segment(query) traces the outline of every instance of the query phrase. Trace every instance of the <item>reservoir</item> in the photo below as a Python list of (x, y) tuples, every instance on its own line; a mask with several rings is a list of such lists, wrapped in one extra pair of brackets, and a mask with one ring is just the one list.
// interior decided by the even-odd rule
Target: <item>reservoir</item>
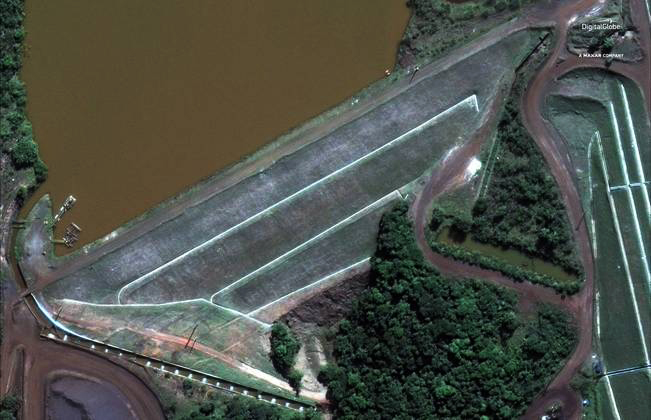
[(72, 221), (83, 229), (77, 247), (95, 240), (198, 181), (248, 155), (287, 130), (333, 106), (384, 75), (395, 64), (397, 48), (410, 14), (403, 0), (327, 0), (221, 1), (123, 0), (95, 2), (68, 0), (49, 2), (26, 1), (26, 50), (22, 75), (28, 91), (28, 113), (43, 159), (49, 168), (49, 178), (24, 207), (27, 211), (42, 194), (50, 193), (55, 212), (70, 193), (78, 200), (57, 226), (58, 239)]

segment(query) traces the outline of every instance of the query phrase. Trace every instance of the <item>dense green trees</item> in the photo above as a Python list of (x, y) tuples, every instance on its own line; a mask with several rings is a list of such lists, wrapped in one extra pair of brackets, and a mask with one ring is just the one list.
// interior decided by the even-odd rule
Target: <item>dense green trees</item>
[(472, 280), (451, 280), (442, 277), (424, 262), (414, 241), (412, 225), (407, 217), (407, 204), (402, 204), (382, 218), (376, 253), (372, 261), (372, 279), (369, 287), (356, 302), (349, 317), (340, 324), (334, 348), (337, 364), (322, 370), (319, 379), (328, 384), (328, 398), (337, 417), (347, 419), (469, 418), (514, 418), (521, 414), (533, 397), (550, 379), (574, 346), (574, 333), (565, 314), (546, 307), (541, 308), (533, 321), (522, 321), (516, 313), (516, 296), (506, 290)]
[(315, 411), (308, 411), (301, 413), (282, 408), (278, 406), (265, 402), (261, 402), (251, 398), (243, 397), (220, 397), (214, 396), (201, 402), (196, 402), (188, 412), (184, 414), (179, 414), (175, 413), (175, 405), (167, 405), (165, 412), (168, 419), (181, 420), (316, 420), (321, 418), (320, 414)]
[(451, 233), (453, 237), (470, 234), (473, 230), (473, 222), (457, 214), (453, 214), (438, 207), (434, 207), (430, 224), (430, 232), (428, 236), (430, 247), (439, 254), (487, 269), (501, 272), (515, 281), (522, 282), (527, 281), (531, 283), (543, 285), (552, 288), (561, 294), (571, 295), (579, 291), (582, 283), (580, 279), (561, 281), (549, 275), (541, 273), (501, 260), (496, 257), (483, 254), (479, 252), (467, 249), (459, 245), (448, 244), (437, 241), (436, 237), (439, 229), (449, 225), (452, 229)]
[[(157, 386), (157, 390), (162, 404), (165, 417), (169, 420), (230, 420), (234, 419), (243, 420), (316, 420), (321, 419), (320, 412), (312, 410), (307, 410), (302, 413), (250, 397), (234, 396), (212, 391), (207, 387), (189, 379), (186, 379), (179, 383), (180, 392), (170, 392), (169, 388)], [(166, 378), (166, 384), (171, 383)]]
[(18, 414), (21, 404), (20, 399), (13, 395), (9, 394), (0, 399), (0, 420), (14, 420), (17, 418)]
[[(411, 63), (415, 57), (418, 62), (422, 59), (435, 59), (457, 46), (480, 34), (501, 20), (506, 20), (522, 5), (530, 1), (510, 0), (475, 0), (460, 2), (454, 2), (447, 0), (408, 0), (407, 5), (413, 12), (406, 31), (400, 45), (399, 56), (399, 61)], [(492, 23), (483, 22), (489, 18), (493, 19)]]
[(26, 96), (25, 87), (18, 77), (22, 63), (23, 41), (25, 33), (22, 24), (24, 13), (22, 0), (1, 0), (0, 49), (2, 56), (0, 64), (0, 137), (3, 152), (9, 152), (16, 169), (33, 168), (36, 182), (43, 182), (47, 176), (47, 167), (38, 156), (38, 147), (33, 138), (32, 128), (25, 115)]
[(270, 340), (270, 357), (276, 370), (287, 379), (290, 384), (298, 394), (300, 389), (301, 380), (303, 376), (302, 372), (293, 368), (298, 353), (300, 349), (300, 342), (290, 329), (283, 323), (277, 322), (272, 325)]
[(454, 214), (435, 208), (432, 215), (431, 230), (435, 231), (445, 220), (452, 223), (452, 230), (471, 235), (474, 240), (504, 248), (517, 250), (531, 257), (536, 257), (559, 266), (569, 274), (577, 277), (577, 281), (559, 281), (551, 277), (518, 267), (492, 257), (457, 247), (431, 241), (431, 246), (438, 252), (486, 268), (500, 271), (518, 281), (528, 281), (552, 287), (560, 293), (573, 294), (580, 290), (582, 273), (582, 268), (579, 262), (572, 231), (558, 187), (540, 151), (523, 125), (519, 109), (519, 104), (531, 76), (546, 58), (545, 48), (539, 48), (519, 70), (497, 126), (496, 145), (498, 151), (486, 167), (492, 168), (487, 189), (472, 207), (472, 217)]
[(516, 87), (507, 102), (502, 116), (498, 124), (497, 139), (500, 148), (495, 160), (487, 193), (473, 207), (473, 222), (471, 232), (474, 238), (479, 241), (517, 249), (525, 253), (559, 265), (572, 274), (578, 275), (582, 272), (576, 256), (570, 225), (558, 188), (540, 152), (522, 124), (518, 107), (520, 92)]

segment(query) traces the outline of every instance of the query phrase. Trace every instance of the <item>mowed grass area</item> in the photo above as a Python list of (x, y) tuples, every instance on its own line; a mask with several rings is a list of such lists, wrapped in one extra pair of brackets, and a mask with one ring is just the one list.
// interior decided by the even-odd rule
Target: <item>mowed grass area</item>
[[(298, 194), (250, 224), (239, 228), (227, 237), (208, 246), (157, 273), (143, 282), (137, 282), (130, 286), (123, 302), (144, 303), (153, 303), (202, 297), (206, 298), (268, 263), (298, 247), (355, 214), (375, 204), (380, 200), (419, 178), (453, 145), (456, 139), (466, 137), (468, 124), (475, 124), (479, 116), (472, 100), (467, 100), (439, 121), (407, 136), (390, 147), (351, 166), (322, 182)], [(365, 241), (374, 241), (376, 230), (372, 228), (358, 231), (358, 236), (366, 236)], [(351, 264), (350, 260), (341, 261), (331, 260), (328, 267), (334, 271)], [(302, 264), (311, 265), (310, 260), (304, 260)], [(347, 234), (343, 232), (341, 238), (346, 238)]]
[(103, 326), (106, 331), (128, 328), (141, 331), (147, 328), (163, 333), (188, 338), (196, 325), (195, 335), (200, 336), (204, 339), (214, 336), (218, 336), (217, 331), (236, 319), (238, 315), (200, 300), (188, 302), (151, 306), (119, 305), (99, 305), (63, 299), (65, 300), (55, 301), (55, 305), (61, 308), (60, 319), (78, 323), (82, 325), (94, 325)]
[[(63, 308), (59, 318), (73, 329), (91, 338), (119, 347), (180, 364), (186, 360), (194, 364), (185, 366), (241, 383), (242, 378), (237, 369), (216, 359), (212, 363), (204, 364), (192, 358), (187, 358), (184, 354), (182, 345), (170, 343), (158, 346), (152, 346), (153, 337), (145, 332), (181, 337), (184, 341), (192, 335), (191, 343), (206, 346), (234, 360), (241, 359), (261, 371), (281, 378), (275, 371), (267, 354), (260, 346), (254, 347), (250, 337), (260, 337), (264, 339), (267, 327), (204, 301), (199, 301), (151, 306), (119, 305), (99, 305), (67, 300), (55, 302)], [(241, 343), (250, 347), (246, 349), (236, 348)], [(267, 390), (280, 390), (271, 385)]]
[(607, 383), (605, 378), (603, 378), (596, 384), (596, 395), (597, 401), (593, 402), (598, 405), (596, 409), (597, 416), (595, 420), (617, 420), (615, 413), (615, 408), (610, 398)]
[(612, 389), (620, 419), (624, 420), (629, 419), (651, 419), (651, 372), (647, 369), (627, 373), (620, 375), (614, 375), (609, 377)]
[[(602, 175), (601, 162), (596, 147), (593, 151), (593, 214), (595, 227), (596, 259), (596, 277), (599, 296), (599, 342), (607, 371), (639, 365), (645, 362), (645, 357), (641, 331), (640, 331), (625, 264), (609, 203), (605, 181)], [(639, 287), (632, 290), (634, 294), (638, 289), (642, 299), (636, 299), (638, 303), (638, 312), (641, 319), (643, 311), (649, 312), (648, 299)], [(630, 267), (636, 267), (639, 272), (640, 260), (635, 261), (626, 256)], [(643, 279), (638, 276), (634, 282), (632, 277), (633, 287), (642, 285)], [(639, 303), (644, 303), (644, 299), (648, 303), (640, 308)]]
[(347, 267), (370, 256), (374, 251), (379, 222), (383, 213), (393, 207), (399, 199), (398, 195), (376, 210), (360, 219), (345, 226), (339, 231), (283, 261), (237, 284), (233, 287), (212, 297), (213, 302), (223, 306), (235, 308), (239, 311), (246, 313), (250, 312), (285, 296), (292, 292), (322, 279), (333, 273), (332, 267)]
[[(167, 361), (219, 377), (225, 380), (246, 386), (253, 387), (259, 390), (272, 393), (286, 397), (296, 399), (296, 394), (273, 385), (266, 381), (256, 378), (213, 357), (209, 357), (197, 351), (190, 352), (182, 351), (175, 347), (164, 345), (154, 347), (151, 340), (139, 334), (129, 330), (121, 330), (113, 333), (110, 337), (110, 343), (123, 348), (134, 349), (144, 354), (150, 354)], [(305, 402), (311, 401), (299, 398)]]
[[(648, 164), (651, 154), (651, 129), (641, 92), (631, 80), (598, 70), (579, 70), (562, 77), (547, 99), (546, 115), (564, 139), (576, 170), (575, 177), (586, 213), (585, 217), (595, 246), (596, 282), (599, 298), (599, 318), (594, 321), (600, 333), (597, 339), (597, 345), (604, 360), (607, 371), (641, 365), (647, 360), (647, 354), (651, 353), (651, 312), (648, 267), (651, 236), (645, 192), (642, 188), (620, 189), (608, 191), (603, 173), (602, 157), (606, 164), (610, 187), (625, 186), (627, 176), (630, 183), (649, 179), (651, 169)], [(614, 217), (609, 200), (611, 196), (622, 238), (617, 235)], [(604, 154), (600, 156), (599, 140)]]

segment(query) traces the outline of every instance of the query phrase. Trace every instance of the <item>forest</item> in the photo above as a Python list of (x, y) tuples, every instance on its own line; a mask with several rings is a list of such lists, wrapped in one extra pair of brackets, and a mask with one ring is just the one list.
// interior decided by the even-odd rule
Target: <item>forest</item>
[[(20, 69), (22, 65), (23, 43), (25, 32), (23, 27), (24, 5), (22, 0), (2, 0), (0, 10), (1, 18), (0, 35), (0, 48), (2, 56), (0, 63), (0, 136), (2, 143), (2, 153), (8, 153), (15, 169), (33, 169), (35, 182), (41, 184), (47, 177), (48, 169), (39, 156), (38, 147), (33, 137), (32, 127), (27, 119), (25, 111), (26, 103), (26, 93), (25, 86), (19, 78)], [(23, 187), (18, 193), (20, 199), (24, 199), (28, 191)]]
[[(572, 234), (573, 228), (570, 224), (560, 192), (541, 152), (523, 124), (519, 106), (531, 77), (547, 57), (544, 44), (519, 68), (497, 125), (495, 143), (496, 153), (492, 160), (492, 169), (486, 189), (475, 202), (470, 215), (466, 216), (435, 206), (430, 225), (430, 244), (436, 252), (489, 269), (499, 271), (517, 281), (528, 281), (552, 287), (561, 294), (573, 294), (580, 290), (583, 273)], [(451, 229), (464, 235), (469, 234), (473, 240), (507, 249), (514, 249), (531, 257), (535, 257), (559, 266), (567, 273), (578, 278), (573, 282), (559, 282), (549, 276), (533, 272), (469, 250), (436, 242), (433, 234), (442, 224), (451, 222)]]
[(334, 346), (336, 365), (330, 364), (319, 374), (319, 379), (328, 386), (328, 397), (336, 419), (488, 418), (511, 419), (520, 416), (536, 394), (544, 388), (574, 349), (576, 340), (574, 326), (566, 314), (552, 307), (542, 306), (526, 319), (516, 312), (517, 298), (512, 292), (480, 281), (444, 278), (424, 261), (415, 242), (412, 224), (407, 215), (408, 205), (402, 203), (382, 218), (376, 252), (371, 262), (371, 284), (356, 301), (349, 316), (340, 323)]
[(570, 274), (581, 275), (581, 268), (576, 256), (572, 231), (558, 187), (534, 141), (523, 126), (518, 105), (524, 89), (524, 82), (521, 78), (514, 87), (498, 124), (496, 141), (499, 147), (487, 191), (475, 204), (472, 211), (473, 220), (469, 230), (475, 240), (518, 250), (532, 256), (557, 264)]
[[(159, 384), (154, 385), (161, 401), (166, 419), (173, 420), (318, 420), (322, 417), (318, 411), (309, 410), (302, 413), (275, 405), (249, 397), (236, 396), (212, 390), (204, 385), (186, 379), (180, 383), (179, 392), (173, 392)], [(172, 383), (169, 379), (165, 379), (166, 384)]]
[(299, 340), (285, 324), (279, 322), (275, 322), (272, 327), (270, 337), (270, 358), (275, 368), (289, 383), (298, 395), (300, 391), (303, 374), (300, 370), (294, 368), (295, 361), (301, 345)]
[(568, 280), (561, 281), (547, 274), (540, 273), (528, 268), (513, 264), (502, 260), (497, 257), (483, 254), (477, 251), (467, 249), (460, 245), (444, 243), (437, 240), (437, 236), (442, 228), (451, 227), (453, 237), (465, 237), (471, 230), (473, 222), (460, 215), (461, 212), (454, 213), (450, 211), (435, 207), (432, 212), (428, 235), (429, 246), (436, 252), (444, 256), (449, 257), (490, 270), (498, 271), (517, 282), (528, 282), (553, 288), (557, 292), (563, 295), (571, 295), (578, 292), (581, 287), (581, 282), (578, 278), (574, 281)]

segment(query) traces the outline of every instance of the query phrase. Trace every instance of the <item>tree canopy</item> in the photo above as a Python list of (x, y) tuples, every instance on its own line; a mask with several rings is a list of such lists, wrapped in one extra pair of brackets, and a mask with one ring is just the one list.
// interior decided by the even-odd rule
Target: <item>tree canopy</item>
[(15, 169), (24, 169), (33, 168), (36, 182), (43, 182), (47, 177), (47, 167), (40, 158), (38, 152), (38, 147), (33, 138), (32, 127), (25, 114), (26, 98), (26, 93), (24, 85), (19, 78), (20, 69), (22, 65), (23, 43), (25, 32), (23, 28), (24, 7), (23, 0), (2, 0), (2, 7), (0, 7), (0, 33), (0, 49), (2, 57), (0, 65), (0, 137), (3, 152), (9, 152)]
[(355, 303), (351, 313), (340, 325), (334, 347), (336, 365), (330, 365), (321, 372), (320, 379), (328, 385), (328, 397), (337, 418), (354, 419), (469, 418), (514, 418), (522, 414), (528, 404), (550, 379), (573, 349), (575, 336), (566, 314), (550, 307), (540, 307), (533, 321), (523, 321), (516, 311), (517, 298), (509, 291), (476, 280), (446, 279), (425, 263), (415, 243), (412, 226), (407, 216), (407, 204), (401, 204), (382, 218), (376, 253), (372, 261), (372, 279), (369, 287)]

